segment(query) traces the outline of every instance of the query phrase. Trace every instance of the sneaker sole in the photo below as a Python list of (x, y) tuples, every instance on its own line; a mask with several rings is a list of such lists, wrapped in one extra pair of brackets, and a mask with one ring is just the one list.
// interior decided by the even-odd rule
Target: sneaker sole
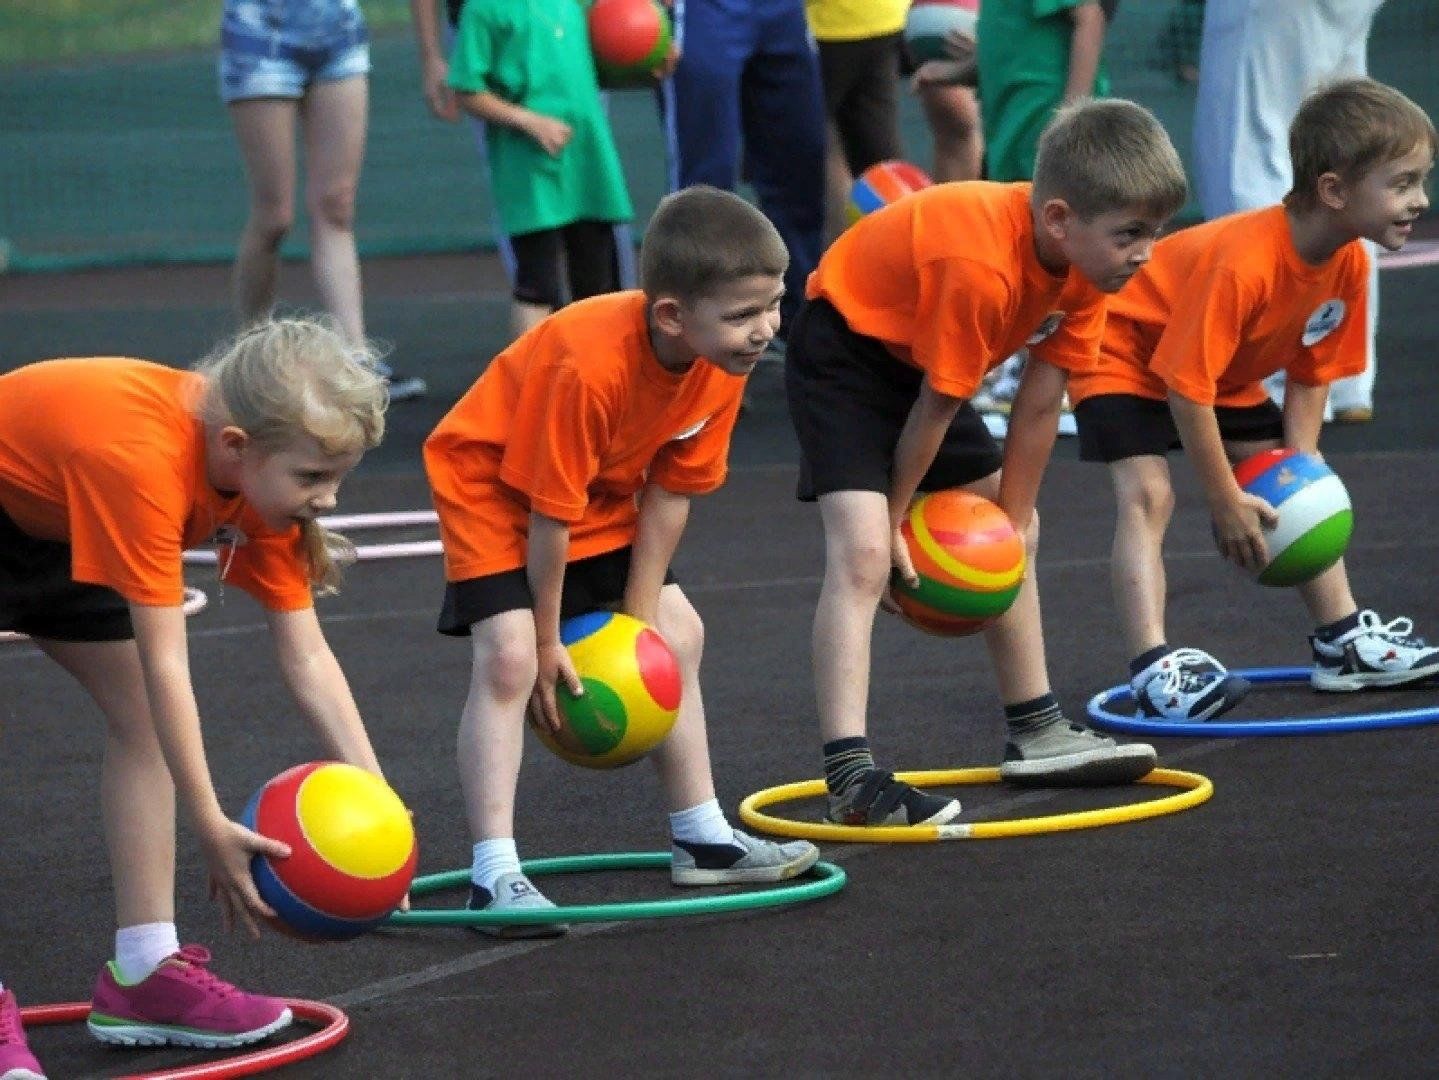
[(815, 849), (805, 855), (778, 866), (729, 869), (673, 868), (671, 878), (673, 884), (679, 886), (711, 886), (715, 885), (772, 883), (790, 879), (809, 870), (819, 860), (819, 851)]
[(479, 925), (470, 928), (484, 936), (507, 940), (516, 940), (550, 938), (563, 936), (569, 932), (569, 924), (559, 923), (537, 923), (533, 924)]
[(1333, 675), (1317, 671), (1311, 672), (1310, 685), (1316, 692), (1345, 693), (1373, 689), (1396, 689), (1429, 681), (1439, 675), (1439, 667), (1429, 667), (1418, 671), (1353, 673), (1345, 675)]
[(1157, 766), (1157, 755), (1154, 749), (1146, 744), (1125, 744), (1116, 748), (1028, 760), (1005, 761), (1000, 765), (1000, 775), (1003, 780), (1039, 786), (1107, 786), (1134, 783), (1151, 771)]
[(291, 1010), (287, 1007), (276, 1020), (260, 1028), (238, 1034), (220, 1034), (182, 1026), (140, 1024), (96, 1013), (91, 1014), (87, 1021), (88, 1030), (99, 1041), (107, 1044), (131, 1047), (172, 1045), (206, 1049), (225, 1049), (249, 1045), (289, 1026), (293, 1020)]

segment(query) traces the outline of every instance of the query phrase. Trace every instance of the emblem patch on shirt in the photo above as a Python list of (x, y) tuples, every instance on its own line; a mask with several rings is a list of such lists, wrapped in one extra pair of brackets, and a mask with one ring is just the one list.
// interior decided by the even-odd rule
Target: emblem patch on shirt
[(1311, 347), (1326, 337), (1341, 325), (1347, 311), (1345, 302), (1337, 297), (1324, 302), (1307, 320), (1300, 340), (1304, 347)]
[(1058, 328), (1067, 314), (1062, 311), (1055, 311), (1047, 315), (1035, 332), (1027, 340), (1025, 345), (1036, 345), (1051, 336)]
[(709, 421), (710, 417), (707, 416), (690, 427), (685, 429), (673, 436), (670, 441), (682, 441), (693, 437), (699, 433)]
[(219, 546), (231, 546), (235, 547), (242, 546), (247, 542), (247, 538), (243, 531), (236, 525), (231, 523), (227, 523), (218, 526), (207, 543)]

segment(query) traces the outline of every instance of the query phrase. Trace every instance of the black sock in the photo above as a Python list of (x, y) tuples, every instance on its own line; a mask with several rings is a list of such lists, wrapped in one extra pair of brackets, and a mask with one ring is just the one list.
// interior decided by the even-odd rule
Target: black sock
[(1011, 735), (1024, 735), (1045, 727), (1052, 723), (1062, 721), (1063, 716), (1054, 693), (1050, 692), (1029, 701), (1004, 706), (1008, 730)]
[(1326, 625), (1317, 627), (1315, 631), (1315, 636), (1324, 642), (1330, 642), (1345, 633), (1358, 627), (1360, 619), (1359, 612), (1355, 612), (1341, 619)]
[(1152, 663), (1172, 651), (1166, 642), (1157, 646), (1138, 655), (1129, 662), (1131, 676), (1137, 675)]
[(838, 738), (823, 745), (825, 781), (828, 791), (833, 794), (840, 794), (861, 781), (864, 775), (875, 768), (873, 757), (866, 736)]

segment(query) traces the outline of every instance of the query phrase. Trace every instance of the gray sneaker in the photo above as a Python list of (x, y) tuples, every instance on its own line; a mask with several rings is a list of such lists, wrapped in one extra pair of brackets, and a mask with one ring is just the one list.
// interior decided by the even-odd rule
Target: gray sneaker
[(758, 838), (734, 828), (732, 844), (701, 844), (673, 841), (671, 881), (676, 885), (717, 885), (778, 882), (804, 873), (818, 861), (819, 849), (807, 841), (778, 843)]
[[(473, 882), (467, 909), (506, 913), (552, 910), (556, 907), (521, 872), (509, 872), (496, 878), (494, 894)], [(506, 939), (551, 937), (563, 935), (569, 929), (566, 924), (553, 922), (477, 926), (475, 930), (488, 935)]]
[(1157, 755), (1153, 747), (1142, 743), (1122, 744), (1089, 728), (1061, 719), (1007, 743), (999, 773), (1004, 780), (1043, 786), (1100, 786), (1133, 783), (1149, 772), (1157, 765)]
[(830, 822), (854, 827), (940, 825), (948, 822), (961, 813), (961, 805), (956, 799), (934, 795), (894, 778), (891, 772), (873, 768), (857, 783), (853, 784), (840, 794), (828, 794), (827, 818)]

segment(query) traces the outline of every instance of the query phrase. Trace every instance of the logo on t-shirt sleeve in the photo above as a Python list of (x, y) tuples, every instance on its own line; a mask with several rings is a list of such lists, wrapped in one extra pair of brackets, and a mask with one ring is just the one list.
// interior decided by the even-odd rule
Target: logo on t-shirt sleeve
[(1304, 347), (1311, 347), (1329, 335), (1342, 324), (1347, 310), (1345, 302), (1337, 297), (1324, 302), (1306, 321), (1300, 341)]
[(1040, 325), (1026, 341), (1026, 345), (1036, 345), (1050, 337), (1059, 327), (1065, 317), (1066, 313), (1062, 311), (1055, 311), (1047, 315)]
[(705, 426), (711, 417), (707, 416), (693, 425), (672, 436), (670, 441), (681, 441), (689, 439), (697, 435)]

